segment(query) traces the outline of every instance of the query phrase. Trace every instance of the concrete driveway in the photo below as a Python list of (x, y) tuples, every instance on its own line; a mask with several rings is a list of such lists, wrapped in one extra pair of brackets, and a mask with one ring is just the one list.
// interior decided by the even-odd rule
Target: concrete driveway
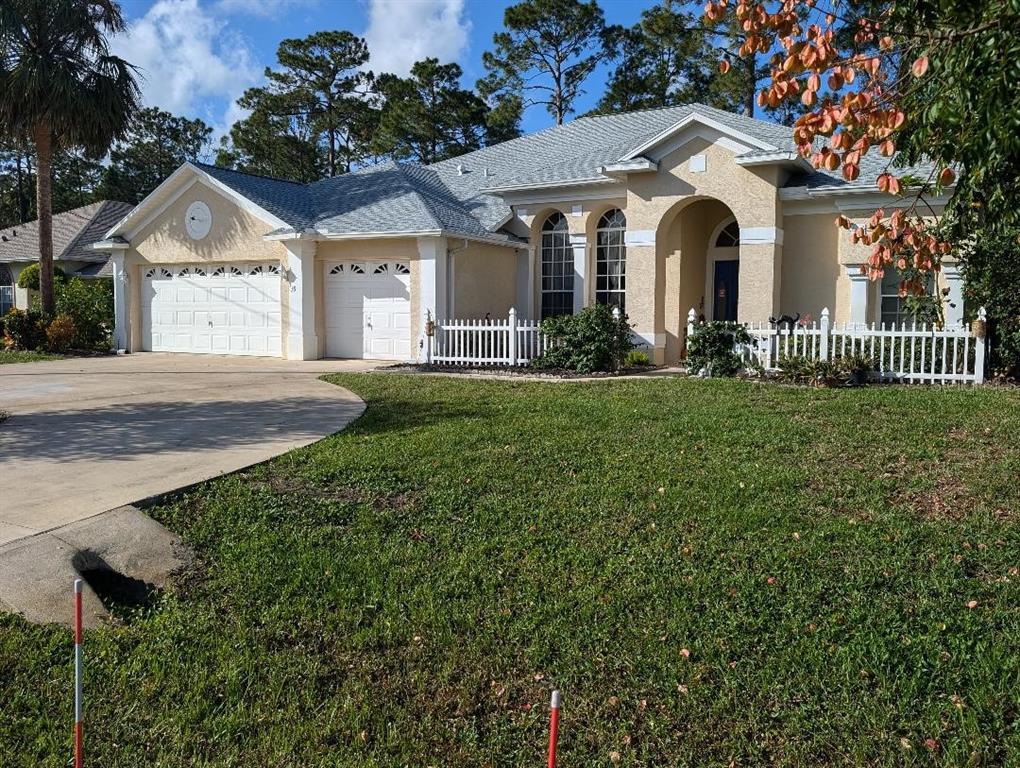
[(360, 361), (325, 361), (295, 362), (271, 359), (145, 353), (128, 356), (0, 365), (0, 409), (12, 415), (0, 428), (0, 546), (128, 504), (233, 471), (318, 440), (347, 426), (364, 411), (364, 403), (349, 391), (317, 380), (323, 373), (370, 370), (374, 365)]

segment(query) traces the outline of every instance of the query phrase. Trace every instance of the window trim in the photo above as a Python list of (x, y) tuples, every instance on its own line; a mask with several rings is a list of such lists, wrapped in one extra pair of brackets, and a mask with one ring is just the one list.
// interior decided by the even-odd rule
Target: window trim
[[(611, 208), (604, 212), (597, 222), (595, 233), (595, 255), (594, 294), (595, 303), (619, 307), (621, 313), (626, 314), (626, 263), (627, 259), (626, 236), (627, 221), (625, 212), (619, 208)], [(619, 243), (602, 243), (600, 235), (619, 233)], [(622, 218), (622, 225), (614, 226), (604, 226), (609, 223), (608, 219), (617, 214)], [(618, 262), (620, 269), (617, 275), (611, 275), (608, 265), (613, 262)], [(599, 266), (603, 261), (607, 264), (606, 274), (600, 274)], [(605, 278), (607, 288), (599, 289), (600, 278)], [(616, 278), (618, 287), (610, 287), (612, 278)], [(616, 250), (616, 258), (610, 258), (611, 250)], [(619, 301), (613, 301), (613, 297), (618, 297)]]
[[(565, 215), (559, 211), (554, 211), (547, 216), (539, 231), (539, 315), (541, 319), (566, 314), (573, 314), (574, 274), (575, 267), (573, 246), (570, 240), (569, 225)], [(546, 313), (546, 296), (559, 297), (549, 303), (555, 305), (559, 312)], [(556, 274), (555, 269), (556, 265), (561, 265), (560, 274)], [(547, 235), (551, 241), (550, 246), (546, 244)], [(550, 282), (550, 288), (546, 287), (547, 277)], [(550, 267), (550, 274), (546, 273), (546, 266)], [(559, 288), (554, 284), (559, 279)], [(568, 299), (564, 305), (564, 297)]]

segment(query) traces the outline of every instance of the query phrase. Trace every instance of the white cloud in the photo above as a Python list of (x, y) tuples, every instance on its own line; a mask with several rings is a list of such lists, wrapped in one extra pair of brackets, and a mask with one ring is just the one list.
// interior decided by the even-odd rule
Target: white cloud
[(226, 13), (235, 13), (260, 16), (268, 18), (277, 17), (282, 12), (290, 8), (301, 6), (307, 6), (317, 2), (317, 0), (219, 0), (215, 7)]
[(371, 57), (368, 67), (376, 73), (391, 72), (406, 76), (414, 63), (428, 57), (436, 57), (443, 63), (460, 60), (467, 47), (471, 23), (464, 17), (464, 0), (370, 0), (369, 25), (365, 35)]
[(195, 0), (158, 0), (143, 17), (132, 23), (128, 30), (111, 41), (112, 51), (139, 68), (143, 99), (146, 105), (159, 107), (178, 115), (199, 116), (214, 127), (217, 139), (239, 115), (234, 102), (246, 88), (261, 81), (262, 71), (244, 38), (225, 22), (214, 17)]

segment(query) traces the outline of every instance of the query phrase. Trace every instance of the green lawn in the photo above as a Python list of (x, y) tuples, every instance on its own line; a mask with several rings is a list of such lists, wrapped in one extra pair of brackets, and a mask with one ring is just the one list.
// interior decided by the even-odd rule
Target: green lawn
[(8, 350), (0, 349), (0, 364), (7, 364), (32, 362), (62, 359), (61, 356), (42, 352)]
[[(1015, 765), (1020, 751), (1020, 392), (991, 389), (876, 388), (858, 391), (824, 391), (721, 381), (659, 379), (576, 384), (468, 381), (375, 374), (335, 377), (369, 402), (367, 414), (346, 432), (246, 472), (213, 481), (153, 513), (197, 549), (199, 564), (155, 608), (123, 627), (88, 633), (87, 724), (90, 763), (97, 766), (540, 766), (545, 745), (547, 699), (553, 685), (563, 690), (562, 766)], [(70, 754), (70, 633), (0, 617), (0, 765), (61, 766)]]

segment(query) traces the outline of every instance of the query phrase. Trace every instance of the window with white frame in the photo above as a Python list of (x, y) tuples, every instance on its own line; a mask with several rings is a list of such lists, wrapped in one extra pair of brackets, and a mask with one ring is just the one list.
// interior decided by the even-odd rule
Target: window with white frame
[(624, 213), (618, 209), (613, 209), (604, 214), (599, 221), (596, 233), (596, 303), (619, 307), (621, 313), (625, 312), (626, 248), (625, 242), (626, 220)]
[(6, 315), (14, 306), (14, 282), (10, 268), (8, 266), (0, 264), (0, 316)]
[(738, 222), (732, 221), (723, 228), (719, 233), (714, 244), (715, 247), (738, 247), (740, 242), (740, 236)]
[[(915, 317), (909, 309), (908, 298), (900, 296), (900, 286), (903, 278), (897, 270), (892, 268), (885, 270), (880, 285), (880, 322), (887, 324), (894, 324), (911, 323), (915, 321)], [(926, 293), (930, 295), (933, 293), (934, 283), (929, 274), (926, 284)]]
[(570, 242), (567, 219), (557, 211), (548, 217), (542, 227), (540, 256), (541, 262), (541, 317), (544, 318), (573, 313), (574, 257)]

